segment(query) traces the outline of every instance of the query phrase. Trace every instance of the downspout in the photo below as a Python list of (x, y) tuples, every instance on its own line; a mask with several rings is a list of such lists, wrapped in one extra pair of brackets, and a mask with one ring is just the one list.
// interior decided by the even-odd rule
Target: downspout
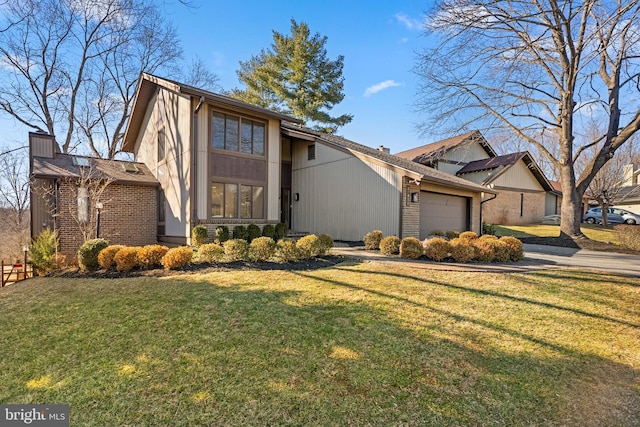
[(483, 204), (496, 198), (498, 194), (494, 194), (493, 197), (490, 198), (486, 200), (482, 200), (480, 206), (480, 223), (481, 221), (480, 228), (480, 233), (478, 234), (482, 235), (483, 234), (482, 232), (483, 226), (482, 228), (483, 220)]
[(193, 172), (192, 179), (192, 200), (193, 204), (192, 221), (192, 228), (197, 225), (198, 219), (198, 204), (197, 206), (198, 194), (197, 181), (198, 177), (197, 170), (198, 123), (198, 113), (204, 102), (204, 98), (202, 95), (194, 111), (193, 121), (194, 125), (193, 132), (193, 140), (192, 155), (192, 168)]

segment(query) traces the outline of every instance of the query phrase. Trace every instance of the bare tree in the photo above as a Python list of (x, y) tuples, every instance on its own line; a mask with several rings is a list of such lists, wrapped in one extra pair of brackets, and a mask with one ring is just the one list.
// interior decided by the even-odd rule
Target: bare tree
[[(640, 111), (638, 104), (640, 64), (637, 60), (640, 34), (638, 26), (639, 0), (566, 0), (562, 1), (534, 0), (509, 1), (491, 0), (446, 0), (441, 2), (430, 16), (429, 33), (435, 40), (435, 47), (427, 50), (420, 57), (417, 70), (424, 80), (419, 106), (428, 111), (439, 111), (432, 119), (440, 125), (446, 122), (457, 129), (473, 126), (483, 128), (505, 127), (544, 154), (558, 172), (562, 187), (561, 234), (573, 237), (583, 236), (580, 230), (582, 197), (597, 173), (640, 128)], [(605, 124), (605, 131), (591, 140), (576, 137), (585, 134), (583, 120), (594, 118)], [(590, 158), (580, 170), (575, 165), (583, 154)], [(598, 147), (591, 157), (585, 153), (592, 147)], [(555, 150), (550, 149), (546, 142), (550, 142)]]
[(29, 244), (29, 186), (27, 158), (24, 146), (19, 149), (9, 150), (0, 150), (0, 211), (0, 232), (2, 239), (0, 246), (0, 259), (7, 257), (16, 258), (22, 253), (22, 247)]
[(0, 109), (30, 129), (64, 136), (59, 139), (62, 151), (67, 153), (86, 140), (93, 155), (112, 158), (118, 153), (135, 90), (135, 86), (141, 72), (154, 72), (162, 67), (171, 65), (182, 53), (173, 27), (165, 22), (155, 4), (149, 0), (7, 0), (2, 27), (8, 28), (0, 36)]

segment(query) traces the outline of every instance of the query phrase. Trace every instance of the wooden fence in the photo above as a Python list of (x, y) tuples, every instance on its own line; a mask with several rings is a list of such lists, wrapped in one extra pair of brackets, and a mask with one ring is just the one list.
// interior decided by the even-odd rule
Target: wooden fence
[(19, 263), (9, 264), (5, 264), (5, 261), (0, 261), (1, 281), (1, 287), (26, 279), (33, 276), (33, 269), (31, 265), (25, 262)]

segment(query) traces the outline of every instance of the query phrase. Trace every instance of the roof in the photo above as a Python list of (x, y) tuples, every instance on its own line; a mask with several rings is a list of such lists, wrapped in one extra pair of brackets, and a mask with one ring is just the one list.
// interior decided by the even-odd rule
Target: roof
[(456, 136), (412, 149), (397, 153), (394, 155), (420, 163), (425, 163), (431, 160), (435, 160), (442, 157), (445, 153), (464, 143), (472, 141), (476, 141), (482, 146), (489, 156), (493, 157), (497, 155), (478, 130), (477, 130)]
[(451, 187), (464, 189), (479, 192), (495, 194), (495, 191), (461, 178), (437, 170), (398, 156), (354, 142), (338, 136), (323, 133), (289, 123), (283, 122), (281, 126), (284, 133), (293, 137), (301, 139), (319, 141), (323, 143), (347, 150), (353, 153), (362, 155), (379, 160), (387, 164), (407, 171), (409, 175), (415, 175), (422, 180)]
[(136, 140), (142, 126), (147, 107), (150, 101), (159, 86), (164, 87), (177, 92), (196, 97), (202, 97), (208, 100), (221, 104), (250, 111), (255, 114), (296, 123), (302, 123), (302, 121), (287, 115), (260, 107), (226, 96), (194, 87), (189, 85), (165, 78), (158, 77), (147, 73), (142, 73), (140, 77), (134, 102), (125, 132), (122, 149), (126, 152), (133, 152)]
[(560, 195), (562, 195), (562, 187), (560, 182), (559, 181), (549, 180), (549, 182), (551, 185), (553, 189), (552, 191)]
[(640, 202), (640, 185), (636, 185), (632, 186), (627, 186), (619, 188), (616, 192), (616, 198), (618, 201), (618, 203), (631, 202)]
[[(522, 159), (541, 185), (545, 191), (554, 191), (554, 188), (544, 175), (542, 171), (533, 159), (529, 153), (525, 152), (520, 152), (478, 160), (468, 163), (455, 174), (459, 175), (486, 170), (501, 169), (506, 170)], [(497, 178), (500, 174), (494, 174), (487, 183)]]
[[(113, 183), (146, 186), (159, 186), (159, 183), (144, 163), (130, 162), (114, 160), (110, 160), (64, 154), (55, 154), (54, 158), (38, 157), (33, 157), (32, 173), (34, 178), (51, 179), (61, 178), (72, 179), (79, 179), (89, 174), (97, 179), (102, 179), (113, 180)], [(127, 172), (124, 167), (128, 165), (134, 165), (138, 172)], [(77, 165), (78, 161), (73, 159), (85, 159), (89, 166), (87, 167)]]

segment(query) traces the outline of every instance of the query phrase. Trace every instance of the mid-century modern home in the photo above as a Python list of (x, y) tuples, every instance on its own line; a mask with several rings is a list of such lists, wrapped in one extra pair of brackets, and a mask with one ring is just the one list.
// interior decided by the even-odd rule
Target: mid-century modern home
[(479, 131), (474, 131), (458, 136), (395, 154), (401, 157), (470, 181), (492, 190), (496, 194), (487, 194), (483, 201), (483, 222), (497, 224), (524, 224), (541, 222), (544, 216), (558, 213), (562, 194), (551, 185), (528, 151), (498, 156)]
[[(497, 193), (491, 188), (389, 153), (389, 149), (368, 147), (343, 138), (307, 129), (295, 118), (164, 78), (143, 73), (140, 79), (132, 111), (124, 137), (123, 150), (134, 154), (135, 162), (104, 161), (64, 155), (56, 152), (53, 137), (45, 150), (47, 137), (40, 136), (32, 142), (33, 177), (53, 183), (66, 181), (68, 198), (55, 198), (58, 212), (64, 200), (75, 207), (82, 191), (78, 178), (85, 162), (108, 169), (110, 182), (132, 195), (129, 205), (110, 193), (99, 199), (103, 222), (100, 235), (116, 243), (132, 244), (131, 236), (140, 235), (140, 245), (155, 240), (171, 243), (189, 243), (192, 228), (202, 223), (212, 232), (219, 225), (273, 224), (284, 222), (296, 233), (325, 233), (337, 240), (358, 241), (371, 230), (380, 230), (386, 235), (425, 237), (435, 230), (481, 231), (481, 205), (483, 199)], [(122, 221), (122, 229), (109, 228), (104, 222), (114, 212)], [(37, 234), (45, 222), (56, 222), (48, 218), (35, 221), (33, 233)], [(144, 223), (140, 228), (128, 224), (129, 220)], [(57, 225), (60, 229), (64, 225), (59, 214)], [(90, 220), (96, 208), (89, 206)]]

